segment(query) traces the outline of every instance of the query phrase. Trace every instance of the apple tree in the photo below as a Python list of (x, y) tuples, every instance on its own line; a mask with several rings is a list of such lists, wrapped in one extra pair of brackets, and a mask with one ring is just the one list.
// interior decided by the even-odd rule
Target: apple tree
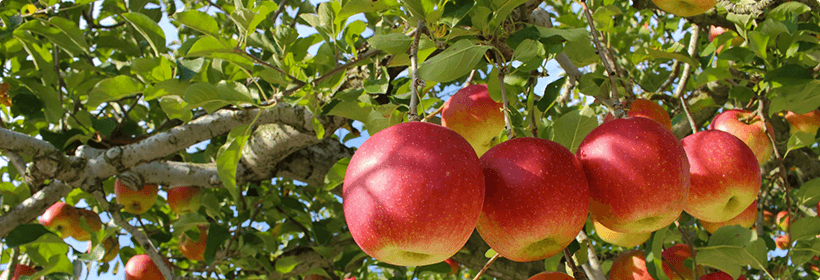
[[(0, 105), (0, 149), (5, 158), (0, 185), (0, 233), (5, 280), (20, 272), (52, 280), (130, 273), (129, 259), (148, 260), (165, 279), (456, 279), (472, 278), (525, 279), (544, 271), (562, 271), (579, 279), (621, 279), (619, 256), (637, 256), (646, 274), (656, 279), (694, 278), (719, 271), (752, 279), (818, 278), (820, 248), (820, 149), (816, 135), (820, 102), (820, 5), (817, 1), (649, 0), (618, 1), (446, 0), (224, 1), (220, 0), (40, 1), (7, 0), (0, 2)], [(448, 97), (470, 84), (485, 84), (493, 101), (502, 103), (506, 129), (485, 131), (496, 144), (514, 138), (535, 137), (554, 141), (575, 153), (584, 138), (610, 114), (616, 119), (629, 115), (645, 100), (660, 107), (677, 139), (708, 129), (731, 130), (753, 150), (768, 154), (757, 157), (761, 176), (750, 196), (756, 197), (743, 221), (722, 227), (683, 212), (668, 226), (617, 241), (591, 218), (563, 252), (539, 261), (517, 262), (499, 256), (475, 230), (461, 250), (445, 262), (405, 268), (370, 257), (356, 244), (346, 223), (342, 197), (345, 171), (358, 146), (371, 135), (400, 123), (414, 121), (441, 123), (439, 115)], [(77, 234), (65, 234), (46, 224), (46, 210), (59, 201), (78, 208), (83, 214), (49, 216)], [(745, 111), (733, 124), (718, 122), (716, 115), (735, 109)], [(159, 196), (116, 195), (120, 190), (141, 191), (159, 185)], [(197, 196), (173, 197), (179, 188), (193, 186)], [(139, 214), (127, 210), (129, 203), (148, 204)], [(762, 136), (744, 137), (758, 126)], [(487, 129), (477, 119), (473, 130)]]

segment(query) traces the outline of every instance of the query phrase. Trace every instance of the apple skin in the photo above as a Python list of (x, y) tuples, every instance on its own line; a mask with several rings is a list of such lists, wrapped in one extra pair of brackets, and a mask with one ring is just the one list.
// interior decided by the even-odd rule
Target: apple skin
[(708, 232), (713, 233), (723, 226), (737, 225), (741, 226), (745, 228), (749, 228), (755, 223), (757, 216), (757, 201), (752, 202), (745, 210), (735, 217), (727, 221), (714, 223), (702, 220), (700, 222), (701, 224)]
[(183, 256), (191, 260), (202, 261), (204, 260), (204, 253), (206, 249), (207, 243), (208, 229), (208, 225), (199, 225), (198, 227), (200, 232), (199, 237), (197, 241), (192, 240), (188, 236), (183, 233), (179, 238), (179, 248)]
[(394, 125), (373, 135), (362, 144), (349, 163), (343, 185), (343, 208), (347, 224), (353, 238), (364, 252), (380, 261), (403, 266), (419, 266), (441, 262), (455, 254), (466, 243), (475, 227), (483, 205), (485, 185), (480, 163), (475, 152), (466, 140), (453, 130), (431, 123), (411, 122)]
[(631, 233), (639, 233), (655, 231), (668, 225), (678, 218), (688, 198), (690, 181), (688, 162), (683, 148), (674, 134), (655, 121), (638, 117), (628, 117), (614, 120), (603, 124), (596, 128), (584, 138), (576, 152), (586, 174), (590, 189), (590, 213), (592, 218), (608, 228), (618, 232)]
[[(86, 222), (93, 231), (93, 235), (97, 232), (102, 229), (102, 223), (99, 215), (95, 212), (91, 210), (78, 208), (76, 210), (80, 217), (84, 217), (86, 220)], [(79, 226), (80, 222), (78, 221), (77, 225), (77, 229), (74, 235), (71, 236), (78, 241), (89, 241), (92, 234), (84, 230)]]
[(77, 234), (77, 232), (82, 230), (78, 227), (79, 221), (79, 215), (74, 207), (63, 202), (57, 202), (51, 206), (44, 212), (39, 220), (39, 223), (56, 231), (61, 238), (66, 238)]
[[(677, 244), (673, 246), (665, 249), (662, 252), (663, 263), (662, 267), (665, 274), (672, 280), (681, 280), (681, 274), (684, 278), (682, 279), (690, 280), (695, 279), (691, 269), (686, 267), (685, 262), (686, 259), (692, 258), (692, 254), (688, 245), (682, 244)], [(702, 266), (698, 266), (699, 271), (698, 275), (702, 275), (706, 272)], [(674, 268), (674, 271), (671, 269)]]
[(747, 208), (756, 199), (760, 189), (761, 181), (760, 167), (754, 154), (750, 148), (734, 135), (718, 130), (707, 130), (695, 133), (684, 138), (681, 141), (689, 162), (691, 183), (688, 200), (684, 210), (691, 215), (701, 220), (716, 223), (727, 221), (737, 216)]
[(142, 254), (140, 255), (136, 255), (130, 258), (125, 266), (125, 280), (163, 280), (165, 279), (158, 267), (150, 258), (147, 254)]
[(722, 271), (717, 271), (719, 272), (716, 272), (705, 275), (699, 277), (700, 280), (747, 280), (746, 276), (741, 275), (736, 279), (732, 279), (732, 278), (729, 274)]
[[(15, 267), (15, 272), (11, 278), (9, 279), (12, 280), (19, 280), (20, 276), (27, 275), (25, 276), (30, 276), (36, 273), (37, 271), (35, 268), (27, 265), (21, 264), (17, 264)], [(8, 270), (6, 270), (1, 273), (0, 274), (0, 279), (6, 279), (6, 278), (8, 274)]]
[(790, 223), (787, 211), (780, 211), (777, 215), (775, 221), (776, 225), (781, 229), (784, 231), (788, 231), (788, 230)]
[[(762, 119), (753, 112), (745, 110), (733, 109), (722, 112), (717, 115), (712, 121), (709, 126), (709, 130), (719, 130), (727, 132), (737, 137), (746, 144), (752, 150), (760, 164), (764, 163), (768, 160), (772, 153), (772, 144), (765, 132)], [(768, 130), (773, 138), (774, 136), (774, 130), (771, 124), (767, 124)], [(740, 120), (750, 119), (746, 123)]]
[(816, 135), (818, 128), (820, 128), (820, 110), (814, 110), (804, 114), (797, 114), (790, 111), (785, 114), (785, 118), (790, 125), (790, 134), (793, 135), (798, 132), (803, 132), (809, 134), (813, 136)]
[(785, 249), (789, 248), (791, 244), (790, 239), (788, 235), (780, 235), (782, 236), (778, 236), (775, 241), (776, 245), (777, 248), (785, 250)]
[(614, 261), (609, 272), (609, 280), (654, 280), (648, 272), (646, 265), (644, 252), (639, 250), (632, 250), (620, 254)]
[(122, 204), (126, 212), (137, 214), (141, 214), (147, 212), (153, 205), (156, 199), (158, 192), (158, 185), (146, 185), (139, 191), (134, 191), (127, 187), (121, 184), (119, 180), (115, 180), (115, 195), (117, 203)]
[(644, 243), (651, 237), (652, 232), (640, 233), (623, 233), (614, 231), (605, 227), (605, 226), (594, 220), (593, 221), (593, 225), (598, 236), (605, 242), (618, 246), (632, 248)]
[(530, 280), (575, 280), (575, 278), (571, 277), (571, 276), (564, 273), (558, 272), (541, 272), (527, 279)]
[(652, 0), (659, 8), (665, 11), (681, 17), (689, 17), (698, 15), (704, 13), (714, 7), (718, 1), (714, 0)]
[[(658, 104), (649, 100), (643, 99), (637, 99), (631, 102), (631, 106), (627, 114), (629, 117), (641, 117), (653, 120), (661, 124), (671, 131), (672, 129), (672, 125), (671, 120), (667, 112)], [(609, 113), (604, 117), (604, 122), (608, 122), (615, 119), (611, 113)]]
[(198, 211), (201, 205), (200, 201), (204, 190), (198, 187), (192, 187), (180, 186), (178, 187), (174, 187), (167, 191), (167, 202), (172, 211), (178, 215), (183, 215), (189, 213), (193, 213)]
[(441, 120), (442, 126), (452, 129), (464, 137), (471, 145), (479, 157), (492, 147), (493, 138), (497, 136), (505, 127), (504, 116), (502, 110), (502, 104), (494, 101), (489, 95), (487, 85), (481, 84), (474, 84), (460, 90), (446, 101), (442, 110), (442, 116)]

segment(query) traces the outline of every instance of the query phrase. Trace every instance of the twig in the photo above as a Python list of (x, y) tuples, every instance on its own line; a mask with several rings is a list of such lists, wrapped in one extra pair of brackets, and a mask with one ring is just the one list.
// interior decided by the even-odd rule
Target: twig
[[(559, 64), (565, 72), (568, 79), (568, 83), (573, 86), (578, 82), (583, 74), (581, 72), (573, 63), (565, 52), (561, 52), (561, 53), (557, 55), (555, 59)], [(553, 28), (553, 24), (551, 22), (550, 13), (539, 7), (534, 10), (530, 13), (530, 18), (534, 25), (543, 27), (548, 28)]]
[(493, 257), (491, 257), (488, 261), (483, 267), (476, 275), (473, 279), (474, 280), (478, 280), (488, 269), (492, 263), (496, 261), (499, 257), (500, 256), (497, 252)]
[(307, 83), (300, 80), (274, 65), (271, 64), (243, 50), (242, 48), (238, 47), (234, 48), (234, 53), (241, 54), (250, 58), (256, 62), (264, 66), (272, 69), (282, 74), (287, 76), (293, 82), (299, 85), (303, 86)]
[(509, 102), (507, 97), (507, 93), (505, 87), (504, 80), (505, 74), (507, 70), (506, 68), (499, 65), (499, 71), (498, 78), (500, 86), (500, 89), (502, 97), (502, 110), (503, 110), (506, 129), (506, 134), (508, 140), (512, 139), (516, 137), (512, 127), (511, 119), (510, 115)]
[(424, 82), (419, 79), (418, 72), (418, 47), (422, 31), (425, 25), (425, 20), (419, 20), (415, 33), (414, 38), (409, 50), (409, 54), (411, 59), (411, 83), (410, 87), (411, 91), (411, 95), (410, 108), (408, 112), (408, 117), (409, 121), (418, 121), (421, 119), (419, 118), (417, 108), (419, 100), (418, 91), (418, 86)]
[(285, 9), (287, 2), (287, 0), (281, 0), (279, 4), (279, 8), (275, 12), (271, 18), (271, 20), (274, 24), (275, 23), (278, 17)]
[(611, 93), (610, 97), (612, 104), (611, 110), (614, 117), (619, 118), (625, 116), (624, 108), (619, 99), (619, 95), (617, 89), (617, 83), (615, 79), (617, 74), (610, 63), (614, 64), (614, 60), (610, 61), (609, 52), (605, 50), (600, 41), (598, 36), (598, 32), (594, 25), (593, 17), (586, 3), (586, 0), (579, 0), (587, 19), (593, 39), (593, 42), (600, 57), (606, 69), (608, 78), (609, 78), (611, 88), (610, 89)]
[[(682, 236), (684, 241), (689, 247), (693, 262), (693, 275), (695, 280), (699, 279), (698, 271), (697, 266), (698, 268), (696, 257), (696, 253), (694, 245), (692, 238), (687, 231), (683, 229), (678, 221), (674, 221), (677, 227)], [(681, 276), (681, 280), (686, 277)]]
[[(353, 65), (358, 63), (363, 60), (371, 57), (381, 52), (381, 50), (373, 49), (361, 55), (357, 58), (335, 68), (312, 82), (313, 85), (316, 85), (322, 81), (334, 75), (338, 72), (347, 69)], [(285, 90), (282, 94), (286, 96), (291, 94), (296, 91), (304, 87), (306, 84), (304, 85), (298, 85), (292, 88)], [(269, 101), (261, 104), (261, 106), (266, 106), (270, 105)]]
[(691, 128), (693, 134), (697, 132), (698, 132), (697, 125), (694, 119), (692, 114), (691, 114), (687, 100), (682, 96), (680, 96), (680, 101), (686, 115)]
[(672, 72), (666, 81), (662, 84), (658, 90), (658, 92), (664, 92), (674, 81), (679, 76), (681, 63), (679, 60), (675, 60), (675, 61), (672, 66)]
[(437, 115), (443, 110), (444, 106), (443, 105), (431, 113), (427, 114), (422, 120), (422, 121), (426, 121), (433, 117)]
[(477, 72), (477, 70), (473, 69), (470, 74), (468, 78), (464, 83), (462, 87), (463, 88), (465, 88), (471, 85)]
[(587, 278), (583, 271), (579, 269), (576, 265), (568, 248), (564, 248), (563, 251), (564, 256), (567, 264), (569, 266), (573, 273), (573, 277), (577, 280), (586, 280)]

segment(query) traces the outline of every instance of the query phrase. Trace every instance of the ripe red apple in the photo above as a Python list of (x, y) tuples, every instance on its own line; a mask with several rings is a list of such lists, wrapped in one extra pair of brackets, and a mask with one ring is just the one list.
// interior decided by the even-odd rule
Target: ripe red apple
[[(671, 280), (678, 280), (683, 279), (690, 280), (694, 279), (693, 270), (685, 266), (685, 259), (692, 259), (692, 254), (688, 245), (682, 244), (677, 244), (668, 248), (667, 248), (662, 251), (663, 264), (662, 265), (664, 272)], [(702, 275), (706, 272), (702, 266), (698, 266), (699, 271), (698, 275)]]
[(644, 252), (639, 250), (631, 250), (618, 255), (611, 267), (609, 274), (609, 280), (654, 280), (649, 273), (646, 266)]
[(149, 256), (145, 254), (137, 255), (130, 258), (125, 266), (125, 280), (165, 280), (157, 265), (151, 260)]
[(75, 235), (80, 230), (78, 225), (79, 223), (79, 215), (74, 207), (62, 202), (56, 202), (45, 211), (39, 219), (39, 223), (56, 231), (61, 238), (66, 238)]
[(753, 201), (745, 210), (735, 217), (727, 221), (714, 223), (702, 220), (700, 220), (701, 225), (705, 228), (708, 232), (713, 233), (723, 226), (738, 225), (747, 228), (751, 227), (755, 223), (757, 216), (757, 202)]
[(349, 163), (343, 185), (343, 207), (347, 224), (354, 240), (365, 253), (381, 261), (401, 266), (418, 266), (441, 262), (455, 254), (467, 241), (476, 225), (484, 200), (484, 178), (478, 157), (467, 141), (453, 130), (431, 123), (411, 122), (392, 126), (373, 135), (362, 144)]
[(781, 229), (784, 231), (788, 231), (788, 230), (790, 223), (787, 211), (780, 211), (777, 215), (775, 221), (776, 225)]
[(459, 266), (458, 262), (457, 262), (451, 258), (449, 258), (444, 261), (451, 267), (451, 271), (447, 274), (449, 275), (453, 275), (457, 273), (458, 273), (459, 267)]
[(154, 205), (158, 191), (158, 185), (145, 185), (140, 191), (134, 191), (127, 187), (121, 184), (119, 180), (115, 180), (115, 194), (117, 203), (122, 204), (126, 212), (137, 214), (141, 214), (146, 212)]
[(729, 133), (717, 130), (699, 131), (680, 140), (689, 161), (691, 184), (688, 201), (684, 209), (687, 213), (701, 220), (715, 223), (727, 221), (737, 216), (742, 212), (756, 199), (760, 189), (761, 181), (760, 167), (752, 150), (738, 138)]
[[(105, 253), (103, 257), (99, 262), (109, 262), (115, 258), (119, 252), (119, 245), (116, 237), (110, 237), (103, 242), (104, 250), (105, 248)], [(88, 247), (86, 253), (90, 253), (92, 248), (92, 244), (89, 240)]]
[[(762, 164), (768, 160), (772, 152), (772, 144), (765, 132), (764, 127), (763, 120), (753, 112), (745, 110), (731, 109), (717, 115), (712, 121), (709, 126), (709, 130), (718, 130), (725, 131), (739, 138), (753, 151), (759, 163)], [(774, 137), (774, 130), (771, 124), (766, 123), (768, 130), (772, 137)]]
[(489, 95), (487, 85), (481, 84), (476, 84), (464, 88), (460, 90), (446, 101), (442, 110), (442, 117), (441, 121), (442, 125), (454, 130), (466, 139), (474, 149), (479, 157), (492, 147), (493, 138), (497, 136), (505, 127), (504, 116), (502, 110), (502, 104), (494, 101)]
[(803, 132), (809, 134), (813, 136), (816, 135), (818, 128), (820, 128), (820, 110), (814, 110), (804, 114), (796, 114), (790, 111), (785, 114), (785, 119), (789, 122), (790, 126), (790, 134), (793, 135), (798, 132)]
[(198, 211), (201, 205), (200, 200), (203, 193), (203, 189), (198, 187), (191, 187), (181, 186), (171, 188), (167, 193), (167, 201), (172, 211), (178, 215), (181, 215)]
[(665, 227), (678, 218), (688, 198), (689, 186), (689, 165), (683, 148), (673, 133), (656, 122), (645, 118), (628, 117), (604, 123), (587, 135), (580, 144), (577, 153), (589, 183), (591, 199), (590, 204), (590, 212), (593, 218), (608, 228), (620, 232), (629, 233), (650, 232)]
[(183, 255), (190, 260), (203, 261), (207, 243), (207, 237), (208, 225), (199, 225), (198, 227), (200, 232), (199, 237), (197, 241), (191, 240), (188, 236), (183, 233), (179, 238), (179, 248)]
[(715, 0), (653, 0), (654, 3), (661, 9), (665, 11), (681, 17), (689, 17), (698, 15), (704, 13), (714, 7), (718, 1)]
[[(76, 209), (79, 216), (85, 218), (86, 222), (93, 231), (93, 235), (97, 232), (102, 229), (102, 223), (100, 218), (98, 214), (90, 209)], [(86, 241), (90, 240), (90, 233), (84, 230), (80, 226), (79, 220), (77, 224), (77, 229), (74, 235), (71, 236), (78, 241)]]
[[(672, 127), (671, 120), (667, 112), (658, 104), (649, 100), (643, 99), (635, 99), (632, 103), (627, 115), (631, 117), (641, 117), (653, 120), (661, 124), (671, 131)], [(604, 122), (614, 120), (614, 116), (609, 112), (604, 118)]]
[[(731, 276), (731, 275), (722, 271), (717, 271), (719, 272), (716, 272), (705, 275), (699, 277), (700, 280), (733, 280)], [(736, 280), (747, 280), (746, 276), (740, 275), (737, 279), (733, 279)]]
[(541, 272), (529, 278), (528, 280), (574, 280), (576, 279), (564, 273), (558, 272)]
[(775, 241), (776, 245), (776, 247), (780, 249), (784, 249), (784, 250), (790, 247), (791, 244), (790, 239), (788, 235), (780, 235), (782, 236), (778, 236)]
[[(27, 265), (21, 264), (17, 264), (15, 267), (14, 273), (10, 280), (19, 280), (20, 276), (27, 275), (25, 276), (30, 276), (36, 273), (37, 271), (35, 268)], [(8, 274), (8, 270), (1, 272), (0, 275), (0, 279), (7, 279)]]
[(486, 187), (484, 203), (476, 228), (485, 242), (503, 257), (514, 261), (525, 262), (543, 259), (559, 253), (574, 240), (586, 221), (589, 207), (589, 191), (584, 172), (576, 156), (566, 148), (555, 142), (543, 139), (526, 137), (509, 140), (494, 147), (481, 157), (481, 161)]
[(629, 248), (637, 246), (647, 241), (651, 236), (652, 232), (640, 233), (627, 233), (617, 232), (607, 228), (601, 224), (597, 221), (593, 220), (593, 225), (598, 236), (604, 241), (611, 244)]

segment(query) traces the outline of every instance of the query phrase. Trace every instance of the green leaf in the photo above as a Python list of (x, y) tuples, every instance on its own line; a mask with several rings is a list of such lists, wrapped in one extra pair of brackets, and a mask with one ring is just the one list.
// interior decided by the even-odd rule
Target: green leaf
[(41, 236), (35, 241), (25, 245), (22, 248), (34, 263), (44, 265), (43, 269), (33, 275), (31, 279), (36, 279), (44, 275), (52, 273), (61, 272), (73, 274), (73, 266), (67, 256), (70, 247), (59, 236), (52, 234), (46, 234)]
[(805, 132), (799, 131), (791, 135), (787, 144), (787, 152), (798, 149), (803, 147), (810, 146), (816, 143), (814, 136), (816, 136)]
[(365, 80), (363, 86), (364, 90), (368, 93), (379, 94), (383, 94), (387, 93), (388, 88), (389, 84), (389, 75), (386, 67), (382, 67), (380, 72), (379, 79), (371, 79)]
[(179, 119), (185, 122), (189, 122), (193, 116), (191, 110), (187, 109), (186, 110), (187, 104), (181, 97), (174, 95), (167, 96), (160, 97), (160, 106), (166, 114), (169, 119)]
[(811, 11), (810, 7), (803, 3), (797, 2), (786, 2), (781, 4), (767, 12), (767, 18), (779, 21), (784, 21), (788, 20), (793, 17), (801, 14), (806, 13)]
[(392, 104), (388, 104), (380, 106), (376, 109), (371, 111), (369, 115), (367, 120), (366, 125), (368, 132), (372, 135), (386, 128), (396, 124), (401, 123), (404, 117), (404, 113), (398, 110), (397, 111), (398, 105)]
[(31, 20), (19, 26), (18, 29), (22, 30), (26, 30), (45, 37), (68, 53), (72, 56), (78, 56), (89, 53), (89, 47), (82, 32), (75, 23), (66, 19), (59, 17), (51, 17), (48, 22), (40, 20)]
[(209, 264), (213, 263), (217, 251), (222, 244), (232, 236), (228, 228), (225, 227), (216, 223), (210, 223), (208, 230), (208, 235), (206, 247), (203, 258), (206, 263)]
[(545, 56), (545, 51), (543, 45), (535, 41), (530, 39), (526, 39), (517, 46), (514, 51), (514, 55), (515, 59), (519, 61), (526, 62), (532, 59)]
[(439, 21), (439, 23), (447, 25), (451, 28), (456, 26), (469, 12), (475, 5), (475, 1), (465, 0), (456, 0), (454, 1), (447, 1), (444, 6), (444, 11)]
[(741, 272), (741, 266), (749, 265), (755, 268), (764, 270), (768, 266), (767, 257), (767, 248), (763, 239), (758, 239), (756, 234), (750, 229), (735, 225), (721, 227), (710, 238), (706, 247), (696, 247), (698, 263), (703, 265), (710, 266), (730, 274), (733, 278), (737, 278)]
[(145, 80), (152, 82), (164, 81), (173, 78), (173, 68), (176, 64), (164, 57), (147, 57), (145, 58), (136, 58), (131, 61), (132, 67), (132, 73), (139, 75)]
[(485, 252), (484, 256), (487, 258), (491, 258), (496, 254), (498, 253), (493, 249), (491, 248)]
[(28, 244), (37, 240), (43, 235), (48, 234), (54, 234), (44, 226), (39, 224), (20, 224), (7, 234), (5, 241), (7, 246), (12, 248)]
[(644, 250), (647, 272), (651, 275), (653, 279), (664, 280), (669, 280), (669, 279), (662, 269), (662, 255), (664, 240), (668, 232), (666, 227), (654, 232), (646, 244), (652, 244)]
[(562, 129), (556, 129), (552, 140), (567, 148), (574, 153), (577, 149), (583, 139), (594, 129), (598, 126), (598, 119), (593, 115), (590, 116), (591, 109), (585, 107), (584, 109), (571, 111), (565, 114), (556, 120), (554, 126)]
[(217, 21), (211, 16), (203, 12), (196, 10), (190, 10), (174, 14), (172, 17), (174, 20), (188, 27), (198, 31), (202, 33), (216, 37), (219, 35), (219, 27)]
[(482, 58), (491, 47), (489, 46), (476, 45), (466, 39), (462, 39), (449, 47), (441, 53), (421, 64), (418, 70), (420, 78), (428, 81), (443, 82), (448, 82), (468, 74)]
[(593, 14), (593, 18), (595, 22), (595, 27), (604, 32), (608, 31), (614, 27), (614, 20), (617, 15), (621, 15), (622, 11), (618, 7), (612, 6), (599, 6)]
[(345, 174), (351, 158), (342, 158), (333, 165), (326, 175), (324, 180), (325, 186), (325, 190), (331, 190), (342, 184), (344, 181)]
[(770, 37), (758, 31), (749, 31), (747, 34), (747, 39), (749, 43), (749, 48), (759, 57), (765, 60), (768, 56), (766, 50)]
[(320, 121), (319, 121), (315, 115), (314, 116), (311, 120), (312, 120), (311, 123), (314, 130), (318, 139), (323, 139), (324, 137), (325, 131), (324, 127)]
[(89, 94), (87, 105), (89, 109), (95, 108), (104, 102), (112, 101), (140, 93), (144, 90), (145, 86), (142, 82), (129, 76), (122, 75), (111, 78), (108, 78), (98, 82)]
[(555, 103), (555, 101), (559, 95), (562, 87), (566, 81), (567, 77), (566, 76), (554, 81), (547, 85), (544, 90), (542, 97), (538, 100), (537, 107), (540, 111), (545, 112), (551, 108)]
[(820, 178), (815, 178), (802, 184), (795, 194), (796, 199), (798, 203), (805, 205), (810, 205), (817, 204), (820, 200)]
[(351, 0), (344, 4), (338, 14), (337, 17), (341, 19), (345, 19), (353, 15), (361, 13), (367, 13), (380, 11), (396, 6), (400, 5), (398, 2), (389, 0), (376, 1), (366, 0)]
[(216, 87), (218, 94), (218, 98), (223, 101), (229, 102), (236, 105), (243, 104), (254, 104), (254, 97), (247, 87), (240, 83), (232, 81), (224, 81), (224, 80), (217, 83)]
[(195, 212), (193, 213), (188, 213), (181, 216), (173, 223), (173, 227), (175, 232), (184, 232), (201, 225), (210, 223), (206, 217), (201, 214)]
[(632, 53), (632, 57), (631, 59), (632, 63), (637, 64), (645, 60), (656, 59), (667, 59), (678, 60), (682, 62), (687, 63), (696, 67), (698, 66), (698, 63), (694, 60), (687, 54), (679, 53), (675, 53), (658, 50), (651, 48), (643, 47), (638, 49)]
[(402, 33), (392, 33), (388, 34), (381, 34), (375, 35), (371, 37), (367, 40), (373, 47), (394, 55), (407, 52), (412, 43), (413, 38), (406, 35)]
[(491, 19), (489, 27), (492, 28), (499, 26), (503, 21), (505, 21), (513, 9), (527, 2), (527, 0), (492, 0), (491, 5), (494, 11), (495, 11), (492, 19)]
[(188, 51), (187, 56), (204, 56), (214, 58), (220, 58), (235, 64), (248, 71), (253, 71), (253, 61), (250, 59), (234, 51), (233, 47), (237, 45), (234, 41), (228, 42), (223, 42), (216, 38), (208, 36), (201, 38), (194, 43)]
[(545, 271), (558, 271), (559, 266), (560, 262), (564, 256), (563, 254), (559, 253), (544, 260), (545, 266)]
[(236, 182), (236, 174), (238, 162), (242, 156), (242, 151), (249, 137), (252, 130), (248, 124), (244, 124), (233, 128), (228, 135), (226, 143), (221, 146), (217, 154), (217, 166), (218, 174), (222, 182), (224, 187), (228, 190), (235, 200), (240, 199)]
[(803, 239), (815, 237), (815, 236), (820, 234), (820, 217), (814, 216), (806, 216), (795, 221), (790, 228), (791, 235), (790, 237), (792, 242)]
[(188, 104), (185, 108), (188, 109), (192, 109), (200, 107), (204, 108), (209, 114), (224, 106), (232, 104), (220, 98), (219, 89), (215, 85), (208, 83), (196, 83), (188, 87), (184, 93), (183, 98)]
[(331, 115), (338, 116), (363, 122), (367, 122), (372, 111), (377, 108), (376, 106), (358, 101), (351, 101), (336, 99), (334, 99), (323, 107), (322, 115)]
[(820, 254), (820, 239), (813, 239), (811, 240), (801, 240), (797, 241), (796, 245), (791, 249), (792, 257), (791, 259), (794, 266), (801, 266), (816, 256)]
[(162, 81), (154, 85), (149, 86), (145, 89), (144, 94), (144, 99), (148, 101), (160, 98), (167, 95), (171, 95), (182, 96), (186, 90), (192, 83), (187, 82), (176, 79), (167, 79), (169, 80)]
[(166, 42), (164, 33), (157, 23), (144, 14), (131, 12), (133, 13), (126, 13), (122, 14), (123, 18), (145, 39), (154, 51), (154, 55), (158, 56), (166, 51), (165, 44)]
[(301, 262), (294, 257), (292, 256), (287, 256), (289, 257), (284, 257), (277, 259), (275, 263), (275, 267), (278, 272), (282, 274), (285, 274), (290, 272)]

